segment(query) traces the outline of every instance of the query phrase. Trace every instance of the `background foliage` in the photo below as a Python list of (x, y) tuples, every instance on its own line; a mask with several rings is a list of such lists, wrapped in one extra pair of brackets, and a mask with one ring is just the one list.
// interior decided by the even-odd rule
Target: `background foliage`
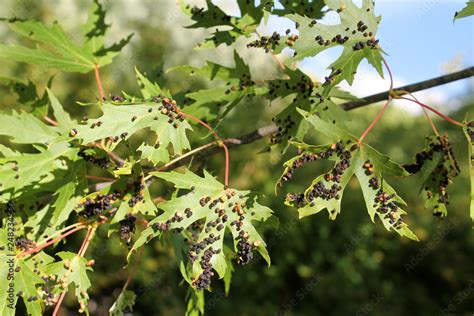
[[(212, 293), (206, 292), (206, 314), (211, 315), (269, 315), (282, 314), (297, 315), (320, 314), (411, 314), (415, 309), (419, 315), (432, 315), (447, 310), (461, 314), (471, 313), (474, 305), (474, 268), (469, 259), (474, 256), (474, 243), (469, 216), (469, 185), (465, 139), (462, 131), (439, 121), (439, 129), (449, 134), (462, 171), (450, 191), (449, 216), (442, 220), (432, 216), (415, 190), (416, 179), (387, 178), (409, 205), (409, 225), (421, 242), (414, 242), (387, 231), (380, 224), (374, 225), (370, 222), (360, 188), (355, 179), (349, 182), (342, 203), (343, 212), (336, 221), (330, 221), (322, 214), (299, 220), (296, 210), (283, 205), (284, 195), (274, 196), (274, 186), (282, 172), (281, 162), (293, 157), (296, 151), (261, 153), (269, 143), (266, 139), (231, 150), (231, 187), (248, 189), (266, 195), (260, 202), (274, 211), (280, 224), (274, 219), (259, 228), (273, 263), (269, 268), (261, 257), (257, 257), (246, 267), (235, 266), (228, 299), (224, 285), (217, 281)], [(185, 64), (200, 66), (209, 58), (232, 66), (233, 60), (225, 47), (216, 51), (192, 50), (194, 46), (208, 36), (203, 30), (183, 30), (178, 26), (191, 24), (172, 1), (164, 2), (158, 11), (153, 2), (140, 3), (141, 10), (154, 13), (133, 16), (133, 4), (106, 3), (109, 18), (113, 23), (111, 39), (118, 42), (124, 34), (135, 33), (133, 39), (113, 64), (101, 72), (106, 92), (119, 94), (122, 90), (139, 95), (134, 67), (154, 78), (160, 85), (169, 87), (171, 92), (209, 87), (206, 78), (194, 77), (190, 79), (181, 70), (165, 74), (164, 69)], [(185, 313), (184, 298), (187, 294), (187, 285), (183, 284), (176, 261), (169, 259), (175, 256), (172, 239), (164, 238), (163, 242), (154, 242), (145, 249), (141, 265), (130, 287), (139, 297), (133, 309), (135, 315), (173, 315)], [(104, 315), (113, 303), (127, 277), (127, 270), (123, 269), (127, 246), (118, 242), (117, 236), (106, 238), (107, 231), (99, 231), (89, 250), (95, 263), (91, 281), (89, 309), (92, 314)], [(35, 89), (25, 79), (32, 79), (41, 95), (53, 75), (51, 88), (72, 117), (82, 117), (88, 110), (76, 104), (77, 100), (87, 102), (97, 98), (93, 74), (85, 75), (43, 70), (21, 63), (5, 62), (3, 76), (25, 78), (24, 87), (35, 94)], [(377, 149), (404, 163), (410, 162), (414, 154), (423, 148), (423, 137), (431, 131), (421, 116), (412, 117), (395, 107), (378, 122), (377, 131), (368, 136), (367, 141)], [(230, 136), (241, 135), (267, 123), (284, 106), (280, 101), (270, 106), (256, 98), (236, 107), (219, 125), (219, 135)], [(86, 3), (68, 3), (65, 8), (53, 8), (48, 1), (6, 1), (5, 6), (17, 10), (21, 17), (51, 22), (59, 13), (68, 16), (67, 30), (69, 34), (79, 34), (88, 9)], [(12, 92), (19, 87), (4, 78), (0, 99), (3, 109), (45, 111), (46, 102), (41, 98), (26, 104)], [(265, 77), (275, 72), (275, 63), (263, 52), (246, 49), (240, 37), (239, 50), (244, 57), (252, 54), (255, 75)], [(379, 110), (374, 105), (351, 112), (352, 120), (346, 124), (353, 134), (360, 134)], [(289, 192), (301, 190), (328, 167), (316, 164), (297, 171), (298, 177), (285, 188)], [(222, 153), (197, 161), (194, 170), (218, 170), (217, 177), (223, 174)], [(466, 91), (466, 103), (451, 116), (459, 121), (464, 120), (464, 113), (474, 110), (471, 91)], [(84, 232), (69, 237), (67, 245), (58, 245), (54, 252), (79, 248)], [(64, 305), (72, 316), (77, 312), (77, 302), (72, 295), (67, 297)], [(203, 131), (191, 137), (191, 147), (200, 146), (207, 132)], [(166, 192), (162, 185), (153, 185), (149, 192), (154, 196)], [(2, 42), (8, 42), (17, 36), (11, 32), (2, 32)], [(309, 143), (322, 143), (323, 139), (313, 138)]]

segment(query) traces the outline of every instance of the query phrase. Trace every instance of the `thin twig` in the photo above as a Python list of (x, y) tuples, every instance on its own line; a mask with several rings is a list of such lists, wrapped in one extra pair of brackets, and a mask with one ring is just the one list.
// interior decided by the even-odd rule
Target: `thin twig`
[[(175, 164), (181, 160), (186, 159), (186, 158), (206, 149), (214, 146), (218, 146), (216, 142), (212, 142), (207, 144), (206, 144), (196, 148), (182, 155), (177, 157), (164, 165), (159, 167), (156, 171), (161, 171), (166, 170), (171, 166)], [(143, 179), (146, 181), (152, 176), (148, 176)]]
[(94, 236), (98, 226), (94, 226), (90, 228), (89, 229), (89, 233), (84, 240), (84, 243), (82, 248), (79, 252), (78, 255), (82, 257), (83, 256), (84, 256), (90, 244), (90, 243)]
[(431, 111), (441, 117), (445, 120), (455, 125), (462, 127), (466, 126), (462, 123), (450, 118), (444, 114), (433, 108), (419, 101), (410, 99), (405, 97), (400, 97), (400, 99), (402, 99), (410, 101), (415, 103)]
[(390, 83), (389, 94), (392, 90), (393, 92), (393, 85), (394, 83), (392, 73), (390, 68), (388, 64), (385, 59), (385, 58), (382, 57), (382, 60), (389, 74), (390, 79)]
[(38, 246), (51, 240), (52, 240), (52, 238), (74, 228), (80, 226), (85, 225), (86, 224), (79, 222), (72, 224), (63, 228), (62, 229), (57, 231), (49, 236), (46, 236), (46, 238), (36, 244), (36, 246)]
[(81, 245), (80, 250), (79, 248), (78, 254), (79, 256), (83, 256), (81, 254), (85, 245), (87, 240), (88, 240), (92, 230), (92, 227), (89, 226), (85, 237), (84, 238), (83, 243)]
[(85, 226), (79, 226), (75, 228), (50, 241), (46, 243), (29, 250), (23, 252), (18, 254), (17, 257), (18, 258), (37, 252), (44, 248), (45, 248), (55, 243), (72, 234), (75, 232), (85, 228)]
[(54, 310), (52, 316), (56, 316), (59, 311), (59, 309), (65, 296), (67, 292), (65, 290), (60, 296), (57, 302)]
[(381, 117), (385, 111), (388, 107), (392, 99), (393, 87), (394, 82), (391, 70), (386, 60), (382, 57), (382, 60), (389, 74), (390, 82), (388, 97), (387, 101), (386, 102), (376, 117), (359, 138), (358, 142), (359, 146), (361, 144), (363, 140), (373, 128), (377, 122)]
[(103, 181), (107, 181), (109, 182), (114, 181), (117, 179), (103, 177), (91, 175), (86, 175), (86, 177), (87, 179)]
[(130, 272), (128, 277), (121, 291), (121, 293), (123, 293), (125, 292), (133, 277), (138, 267), (141, 260), (142, 256), (144, 252), (144, 246), (142, 246), (137, 256), (137, 258), (131, 271)]
[(43, 115), (43, 119), (49, 123), (54, 126), (58, 126), (58, 123), (54, 120), (45, 115), (44, 117)]
[[(419, 107), (423, 110), (424, 114), (428, 121), (432, 129), (436, 136), (440, 136), (439, 132), (436, 127), (427, 110), (427, 109), (421, 106)], [(419, 102), (419, 101), (412, 93), (408, 92), (408, 95), (412, 97), (415, 100)]]
[(363, 140), (373, 128), (382, 115), (385, 111), (390, 103), (392, 99), (390, 96), (389, 98), (384, 105), (375, 118), (372, 122), (363, 133), (360, 137), (358, 141), (358, 144), (361, 144)]
[(93, 145), (98, 148), (104, 150), (110, 158), (112, 158), (117, 163), (120, 165), (123, 165), (125, 161), (124, 159), (123, 159), (115, 153), (106, 149), (105, 143), (105, 139), (103, 139), (102, 138), (101, 143), (98, 143), (94, 142)]
[(104, 99), (105, 101), (105, 94), (102, 85), (100, 77), (99, 69), (99, 65), (96, 64), (95, 67), (95, 75), (96, 83), (99, 91), (100, 97), (100, 99), (101, 103)]
[[(83, 257), (94, 235), (97, 228), (97, 226), (92, 226), (94, 227), (89, 227), (87, 233), (85, 237), (78, 253), (78, 256)], [(59, 311), (61, 305), (67, 292), (67, 288), (60, 296), (57, 302), (54, 310), (52, 316), (56, 316)]]

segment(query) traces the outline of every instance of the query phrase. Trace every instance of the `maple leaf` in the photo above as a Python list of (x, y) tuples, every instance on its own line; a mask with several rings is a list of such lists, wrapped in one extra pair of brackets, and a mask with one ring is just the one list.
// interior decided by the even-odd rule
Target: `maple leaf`
[(400, 207), (406, 203), (398, 196), (394, 190), (383, 178), (383, 173), (398, 176), (404, 176), (408, 174), (403, 168), (365, 143), (357, 144), (357, 138), (349, 133), (323, 120), (316, 115), (311, 115), (307, 112), (298, 109), (299, 113), (305, 117), (315, 130), (326, 136), (333, 142), (329, 145), (313, 146), (300, 143), (295, 145), (303, 152), (285, 163), (286, 168), (278, 183), (278, 187), (291, 178), (295, 169), (302, 167), (306, 163), (323, 159), (335, 161), (334, 167), (327, 172), (315, 178), (311, 185), (302, 193), (290, 193), (286, 196), (285, 203), (298, 208), (300, 218), (317, 213), (327, 208), (330, 219), (335, 219), (340, 212), (342, 197), (345, 187), (354, 174), (362, 189), (370, 219), (375, 222), (375, 217), (379, 218), (387, 230), (392, 230), (403, 236), (414, 240), (418, 239), (403, 220), (401, 216), (407, 213)]
[(204, 171), (204, 177), (201, 177), (186, 169), (185, 173), (171, 172), (156, 172), (151, 174), (157, 177), (173, 183), (177, 189), (190, 191), (189, 192), (157, 205), (165, 212), (149, 222), (150, 227), (144, 230), (136, 241), (131, 250), (133, 252), (154, 237), (160, 236), (164, 231), (195, 231), (193, 240), (189, 246), (189, 258), (192, 263), (189, 282), (198, 289), (208, 288), (214, 269), (221, 279), (226, 275), (227, 265), (223, 249), (224, 245), (224, 238), (226, 231), (230, 231), (234, 241), (234, 248), (237, 253), (238, 261), (243, 264), (247, 263), (253, 256), (252, 251), (257, 250), (269, 264), (270, 262), (265, 243), (253, 225), (252, 221), (264, 221), (270, 217), (272, 213), (270, 209), (261, 205), (256, 201), (256, 197), (248, 191), (240, 191), (232, 189), (225, 189), (224, 185), (211, 176), (208, 172)]
[(130, 41), (132, 34), (109, 47), (104, 47), (104, 36), (109, 26), (105, 22), (105, 12), (101, 4), (95, 0), (90, 10), (88, 19), (83, 30), (84, 41), (83, 46), (76, 44), (64, 31), (56, 21), (52, 26), (48, 26), (39, 21), (14, 19), (8, 20), (9, 25), (12, 30), (30, 39), (39, 45), (35, 48), (29, 48), (24, 46), (0, 44), (0, 58), (9, 59), (32, 64), (40, 65), (51, 68), (59, 69), (64, 71), (86, 73), (95, 69), (96, 66), (103, 66), (109, 64), (125, 45)]
[(453, 152), (448, 136), (434, 136), (426, 137), (427, 147), (415, 156), (415, 162), (412, 164), (404, 165), (405, 169), (412, 174), (419, 174), (420, 179), (419, 182), (420, 191), (425, 201), (425, 206), (433, 210), (435, 216), (445, 217), (447, 214), (447, 206), (449, 203), (449, 196), (447, 191), (447, 187), (460, 172), (460, 170)]
[(278, 53), (288, 46), (296, 53), (284, 62), (288, 66), (307, 57), (315, 56), (325, 50), (339, 45), (344, 48), (340, 56), (327, 68), (332, 69), (331, 74), (326, 78), (323, 96), (328, 96), (330, 89), (345, 79), (351, 86), (358, 67), (362, 59), (367, 59), (370, 64), (375, 67), (379, 74), (383, 78), (382, 61), (382, 51), (379, 46), (376, 37), (380, 17), (375, 15), (373, 2), (369, 0), (363, 0), (360, 8), (354, 4), (352, 0), (325, 0), (326, 5), (332, 10), (337, 12), (340, 18), (340, 24), (328, 25), (311, 18), (296, 14), (286, 15), (298, 25), (298, 36), (290, 34), (280, 39), (273, 52)]

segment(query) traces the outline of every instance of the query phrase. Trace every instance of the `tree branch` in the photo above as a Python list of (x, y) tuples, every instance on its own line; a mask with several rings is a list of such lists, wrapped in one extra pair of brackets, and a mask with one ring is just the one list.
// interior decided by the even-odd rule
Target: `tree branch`
[[(467, 78), (474, 76), (474, 66), (466, 69), (453, 73), (420, 82), (412, 84), (407, 85), (399, 88), (394, 89), (398, 95), (402, 95), (428, 89), (434, 87), (455, 81)], [(382, 101), (387, 99), (389, 91), (385, 91), (380, 93), (369, 96), (359, 100), (353, 101), (348, 102), (341, 105), (346, 111), (352, 110), (357, 108), (377, 102)]]
[[(474, 66), (466, 69), (450, 74), (408, 85), (394, 89), (398, 95), (402, 95), (427, 89), (474, 76)], [(272, 124), (267, 126), (262, 127), (255, 131), (236, 138), (229, 138), (223, 140), (230, 148), (251, 143), (277, 132), (278, 128), (276, 125)], [(344, 110), (348, 111), (388, 99), (389, 91), (384, 92), (368, 96), (362, 99), (341, 104)], [(168, 170), (177, 168), (188, 163), (190, 159), (193, 155), (189, 155), (184, 159), (180, 159), (173, 163), (168, 163), (164, 169)], [(201, 157), (216, 154), (220, 149), (214, 145), (195, 153)]]

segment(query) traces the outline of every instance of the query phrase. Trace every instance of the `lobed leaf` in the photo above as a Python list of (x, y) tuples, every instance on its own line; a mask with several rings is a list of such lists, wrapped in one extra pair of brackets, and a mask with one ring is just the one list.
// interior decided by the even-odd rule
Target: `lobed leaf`
[(324, 24), (312, 18), (296, 14), (286, 16), (295, 22), (298, 26), (298, 37), (291, 35), (281, 38), (274, 52), (279, 52), (286, 47), (290, 47), (295, 53), (293, 57), (286, 60), (285, 64), (290, 65), (307, 57), (315, 56), (325, 50), (335, 46), (343, 46), (343, 53), (328, 68), (333, 70), (330, 76), (326, 78), (323, 96), (328, 96), (330, 89), (345, 79), (351, 85), (359, 64), (364, 58), (371, 64), (383, 78), (381, 50), (376, 39), (376, 35), (380, 17), (375, 15), (373, 1), (363, 0), (360, 8), (351, 0), (324, 0), (331, 11), (336, 11), (340, 19), (340, 23), (333, 25)]
[(383, 174), (389, 174), (397, 176), (404, 176), (408, 174), (403, 168), (365, 143), (358, 144), (357, 139), (346, 131), (323, 120), (316, 115), (311, 115), (303, 110), (297, 109), (300, 114), (313, 126), (315, 130), (330, 139), (333, 143), (329, 145), (315, 146), (299, 143), (292, 143), (302, 151), (297, 157), (291, 159), (285, 163), (285, 170), (277, 185), (280, 186), (291, 178), (295, 169), (301, 167), (309, 162), (322, 159), (335, 160), (335, 165), (331, 170), (315, 178), (310, 186), (302, 193), (292, 193), (288, 194), (285, 201), (287, 205), (297, 207), (300, 217), (315, 214), (326, 208), (329, 212), (330, 218), (334, 219), (340, 212), (340, 205), (344, 189), (351, 178), (355, 174), (361, 186), (370, 218), (374, 221), (376, 214), (387, 230), (393, 230), (400, 235), (414, 240), (418, 240), (400, 216), (407, 214), (399, 207), (406, 203), (397, 195), (392, 187), (382, 178)]
[(105, 12), (100, 4), (98, 0), (94, 0), (88, 20), (84, 28), (84, 36), (85, 40), (83, 46), (76, 44), (64, 31), (56, 21), (52, 26), (48, 26), (39, 21), (12, 19), (8, 21), (10, 28), (40, 45), (35, 48), (31, 48), (15, 45), (8, 46), (0, 43), (0, 58), (10, 59), (12, 60), (59, 69), (64, 71), (86, 73), (92, 70), (97, 66), (103, 66), (111, 63), (113, 59), (130, 40), (132, 35), (130, 35), (119, 42), (109, 47), (104, 47), (104, 36), (108, 27), (104, 22), (105, 16)]
[(92, 268), (87, 265), (87, 260), (75, 253), (62, 251), (56, 254), (61, 260), (47, 265), (45, 271), (49, 274), (55, 275), (58, 281), (55, 289), (58, 294), (68, 289), (70, 284), (74, 284), (75, 294), (81, 306), (81, 310), (87, 311), (87, 304), (89, 297), (86, 291), (90, 288), (91, 284), (86, 271), (92, 271)]
[[(224, 278), (228, 268), (223, 250), (225, 231), (230, 231), (234, 240), (234, 248), (239, 254), (238, 260), (244, 264), (252, 258), (251, 249), (257, 249), (269, 264), (270, 260), (263, 240), (254, 227), (252, 221), (264, 221), (271, 216), (272, 211), (266, 207), (260, 205), (249, 191), (239, 191), (231, 189), (225, 189), (221, 183), (205, 171), (203, 178), (186, 169), (185, 173), (171, 172), (155, 172), (150, 174), (173, 183), (176, 189), (189, 191), (157, 206), (165, 212), (149, 222), (150, 227), (144, 230), (133, 246), (131, 251), (134, 251), (154, 237), (160, 236), (163, 231), (173, 230), (179, 232), (185, 230), (196, 230), (190, 246), (189, 257), (192, 263), (190, 276), (192, 285), (199, 289), (203, 289), (209, 286), (211, 269), (215, 270), (220, 278)], [(248, 252), (241, 252), (244, 244)], [(204, 263), (210, 264), (209, 269)]]

